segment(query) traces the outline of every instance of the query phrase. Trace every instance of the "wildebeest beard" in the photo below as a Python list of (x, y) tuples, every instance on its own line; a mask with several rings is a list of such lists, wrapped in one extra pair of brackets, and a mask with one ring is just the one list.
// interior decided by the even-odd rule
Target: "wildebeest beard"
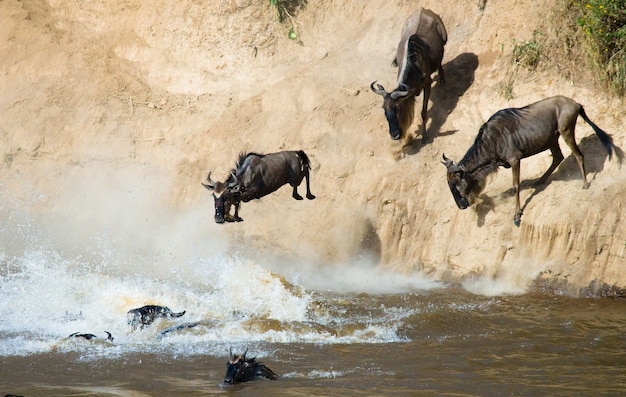
[(474, 203), (479, 194), (483, 191), (486, 185), (486, 180), (488, 175), (497, 170), (497, 164), (488, 163), (478, 167), (470, 172), (467, 172), (463, 166), (455, 163), (444, 156), (444, 163), (447, 168), (447, 175), (448, 185), (455, 201), (459, 209), (465, 209)]

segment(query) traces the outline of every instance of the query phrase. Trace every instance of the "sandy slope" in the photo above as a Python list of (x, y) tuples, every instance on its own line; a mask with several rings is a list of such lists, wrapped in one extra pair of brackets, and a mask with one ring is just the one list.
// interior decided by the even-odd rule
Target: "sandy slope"
[[(514, 227), (510, 171), (502, 170), (491, 181), (478, 204), (465, 211), (458, 211), (445, 182), (441, 154), (459, 160), (470, 146), (482, 122), (503, 107), (521, 106), (558, 93), (581, 101), (591, 119), (611, 134), (618, 146), (626, 147), (623, 131), (623, 102), (583, 79), (567, 80), (554, 71), (514, 72), (508, 62), (512, 40), (531, 39), (534, 28), (553, 36), (544, 22), (550, 8), (528, 0), (489, 2), (482, 12), (476, 2), (452, 1), (443, 9), (435, 0), (420, 3), (440, 13), (450, 34), (444, 61), (448, 85), (433, 88), (429, 127), (434, 142), (422, 145), (420, 138), (403, 148), (389, 138), (379, 98), (367, 88), (374, 79), (392, 90), (396, 72), (391, 65), (403, 21), (415, 6), (404, 1), (312, 1), (297, 14), (298, 42), (290, 41), (265, 1), (172, 2), (157, 0), (145, 5), (126, 1), (87, 2), (2, 0), (0, 4), (0, 152), (3, 156), (0, 172), (6, 202), (52, 219), (63, 219), (63, 235), (80, 238), (88, 224), (102, 222), (117, 230), (134, 218), (119, 219), (126, 192), (142, 203), (142, 215), (167, 218), (175, 225), (180, 210), (205, 220), (197, 234), (240, 250), (260, 250), (321, 263), (363, 261), (406, 272), (418, 270), (442, 280), (465, 282), (468, 288), (487, 293), (524, 291), (535, 279), (573, 294), (590, 285), (626, 286), (626, 273), (625, 178), (616, 160), (609, 162), (592, 130), (579, 119), (578, 140), (586, 156), (591, 188), (584, 191), (574, 160), (568, 157), (545, 188), (534, 190), (526, 181), (521, 201), (527, 202), (521, 228)], [(304, 149), (313, 160), (312, 189), (318, 200), (301, 202), (292, 201), (289, 188), (241, 208), (243, 223), (218, 226), (212, 222), (212, 199), (199, 183), (210, 169), (215, 177), (226, 176), (240, 151), (270, 152), (285, 149)], [(552, 161), (547, 153), (522, 162), (522, 178), (527, 181), (539, 177)], [(514, 81), (514, 99), (508, 102), (498, 92), (501, 83)]]

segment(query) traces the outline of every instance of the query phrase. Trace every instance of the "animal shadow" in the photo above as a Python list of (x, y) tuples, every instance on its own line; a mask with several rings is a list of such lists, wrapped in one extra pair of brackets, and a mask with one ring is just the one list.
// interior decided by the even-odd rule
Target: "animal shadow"
[(369, 218), (365, 222), (362, 236), (359, 247), (357, 258), (370, 263), (373, 265), (380, 263), (382, 255), (382, 243), (375, 226)]
[[(462, 53), (450, 61), (443, 65), (445, 76), (445, 84), (441, 84), (439, 80), (433, 89), (430, 98), (433, 104), (428, 113), (431, 123), (427, 130), (426, 137), (422, 137), (427, 142), (432, 142), (436, 136), (442, 136), (451, 135), (457, 131), (440, 132), (441, 128), (446, 121), (449, 115), (456, 107), (460, 99), (473, 83), (475, 78), (475, 72), (479, 64), (477, 55), (473, 53)], [(406, 154), (414, 155), (418, 152), (423, 143), (416, 139), (412, 139), (406, 149)]]
[[(524, 189), (528, 187), (534, 187), (533, 191), (527, 198), (521, 208), (522, 212), (535, 196), (543, 191), (554, 180), (560, 181), (579, 180), (582, 188), (582, 178), (578, 164), (573, 155), (570, 155), (562, 162), (554, 173), (548, 179), (545, 184), (537, 184), (538, 179), (520, 183), (520, 189)], [(587, 177), (591, 182), (595, 179), (595, 174), (600, 173), (604, 168), (608, 155), (603, 145), (595, 134), (584, 137), (578, 144), (580, 149), (584, 155), (584, 160)], [(615, 157), (620, 167), (624, 160), (624, 152), (619, 147), (614, 146)]]
[(488, 213), (495, 210), (495, 203), (493, 199), (485, 194), (481, 194), (480, 197), (481, 200), (475, 205), (475, 209), (477, 216), (477, 226), (480, 227), (484, 226), (486, 217)]
[[(578, 144), (578, 145), (584, 156), (584, 160), (587, 176), (591, 180), (595, 179), (595, 175), (603, 170), (608, 156), (606, 149), (595, 134), (584, 137)], [(571, 154), (561, 163), (550, 179), (562, 181), (573, 180), (580, 179), (582, 184), (582, 178), (577, 161)], [(618, 161), (621, 165), (620, 154), (616, 149)]]

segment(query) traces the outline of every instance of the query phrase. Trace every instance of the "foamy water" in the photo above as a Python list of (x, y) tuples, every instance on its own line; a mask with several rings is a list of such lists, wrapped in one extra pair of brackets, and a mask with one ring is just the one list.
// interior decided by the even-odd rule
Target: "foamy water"
[[(70, 199), (55, 205), (43, 216), (34, 216), (10, 206), (2, 207), (2, 239), (0, 247), (0, 288), (4, 297), (0, 302), (0, 355), (7, 356), (51, 352), (79, 352), (86, 357), (116, 357), (128, 352), (166, 352), (170, 354), (223, 354), (227, 347), (255, 343), (312, 343), (316, 344), (401, 342), (407, 339), (397, 332), (407, 317), (415, 313), (412, 307), (388, 307), (362, 312), (345, 294), (372, 294), (420, 291), (440, 287), (438, 283), (419, 275), (393, 274), (367, 263), (346, 263), (338, 265), (319, 265), (301, 260), (287, 261), (241, 254), (230, 247), (219, 226), (209, 225), (195, 214), (162, 211), (163, 207), (148, 199), (140, 184), (139, 191), (124, 189), (126, 196), (91, 197), (103, 189), (82, 188), (82, 204)], [(167, 306), (176, 312), (187, 310), (182, 318), (158, 320), (145, 329), (132, 332), (126, 321), (126, 311), (149, 304)], [(99, 339), (87, 342), (81, 338), (67, 338), (74, 332), (95, 334)], [(114, 336), (113, 342), (106, 340), (106, 330)], [(33, 201), (42, 199), (33, 195)]]
[[(298, 274), (301, 285), (293, 285), (279, 275), (265, 268), (262, 261), (220, 256), (201, 259), (187, 264), (173, 264), (176, 269), (186, 266), (193, 267), (194, 278), (189, 280), (173, 271), (169, 278), (155, 277), (149, 274), (123, 274), (102, 264), (81, 263), (79, 258), (64, 258), (52, 249), (27, 249), (19, 256), (0, 258), (1, 284), (4, 298), (0, 304), (0, 355), (24, 355), (58, 349), (62, 351), (84, 350), (84, 340), (66, 337), (75, 332), (92, 333), (102, 339), (102, 343), (92, 345), (92, 354), (119, 354), (125, 351), (152, 351), (169, 350), (175, 353), (205, 353), (213, 345), (222, 352), (226, 344), (255, 342), (348, 343), (379, 343), (401, 341), (396, 331), (403, 319), (414, 313), (411, 308), (390, 308), (375, 315), (368, 314), (359, 320), (358, 313), (347, 313), (351, 302), (318, 294), (304, 287), (307, 274)], [(186, 315), (177, 319), (159, 320), (145, 329), (131, 332), (126, 320), (127, 310), (148, 304), (166, 305), (175, 311), (186, 310)], [(112, 333), (115, 339), (108, 343), (104, 330)], [(369, 277), (375, 278), (378, 271), (374, 269)], [(179, 330), (172, 328), (180, 325), (184, 326)]]
[[(503, 268), (498, 276), (466, 281), (463, 290), (444, 286), (419, 274), (396, 274), (362, 259), (344, 263), (312, 263), (305, 258), (279, 259), (231, 244), (225, 233), (229, 225), (215, 226), (211, 215), (197, 216), (210, 208), (176, 211), (159, 202), (166, 194), (154, 186), (112, 181), (103, 176), (109, 190), (90, 180), (72, 184), (72, 195), (55, 201), (35, 190), (16, 199), (0, 200), (0, 360), (5, 370), (0, 378), (1, 393), (35, 396), (88, 394), (126, 396), (223, 394), (224, 365), (230, 349), (258, 357), (280, 375), (280, 381), (260, 381), (239, 390), (258, 395), (413, 395), (419, 393), (443, 395), (565, 395), (618, 394), (625, 388), (623, 344), (624, 309), (622, 300), (595, 300), (518, 294), (530, 275)], [(144, 329), (131, 332), (125, 312), (147, 304), (165, 305), (177, 312), (186, 310), (184, 317), (158, 320)], [(97, 340), (67, 337), (76, 332), (96, 334)], [(114, 341), (107, 341), (105, 330), (113, 334)]]

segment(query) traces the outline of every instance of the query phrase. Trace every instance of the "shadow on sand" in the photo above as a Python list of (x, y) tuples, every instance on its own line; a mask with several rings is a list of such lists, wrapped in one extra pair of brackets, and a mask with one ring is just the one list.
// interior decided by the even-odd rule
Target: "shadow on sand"
[[(405, 153), (409, 155), (416, 154), (425, 143), (431, 142), (435, 137), (451, 135), (457, 131), (452, 131), (440, 132), (441, 128), (446, 121), (449, 115), (456, 107), (460, 98), (474, 82), (475, 72), (478, 67), (478, 56), (473, 53), (462, 53), (449, 62), (443, 65), (445, 76), (445, 85), (438, 82), (433, 88), (430, 98), (432, 105), (428, 112), (428, 118), (432, 121), (426, 132), (426, 136), (419, 140), (412, 137), (407, 137), (407, 141), (405, 147)], [(416, 105), (419, 109), (416, 108), (416, 118), (419, 118), (419, 110), (422, 102), (418, 101), (419, 106)]]
[[(564, 160), (544, 184), (538, 184), (539, 178), (520, 182), (520, 192), (528, 188), (534, 188), (521, 207), (523, 212), (527, 206), (533, 199), (537, 195), (545, 190), (552, 181), (559, 181), (580, 180), (580, 189), (584, 188), (578, 163), (572, 154)], [(603, 145), (596, 135), (590, 135), (582, 139), (578, 145), (581, 151), (583, 152), (587, 178), (591, 185), (597, 174), (601, 172), (604, 168), (608, 155)], [(614, 146), (615, 157), (621, 168), (624, 158), (624, 153), (619, 147)], [(512, 188), (502, 194), (506, 196), (513, 196), (514, 192)]]
[[(521, 207), (523, 212), (536, 195), (544, 191), (553, 180), (561, 181), (576, 180), (580, 180), (580, 187), (582, 190), (582, 177), (577, 163), (574, 157), (570, 155), (561, 163), (557, 169), (548, 179), (546, 183), (542, 184), (538, 184), (539, 178), (528, 180), (522, 180), (520, 183), (520, 193), (530, 188), (533, 189)], [(596, 135), (591, 135), (582, 139), (579, 146), (585, 157), (585, 166), (588, 180), (591, 184), (597, 174), (603, 170), (608, 156), (604, 147)], [(475, 210), (477, 214), (477, 226), (481, 227), (485, 224), (485, 220), (488, 213), (495, 210), (495, 203), (493, 199), (483, 192), (475, 206)], [(615, 145), (614, 147), (615, 156), (620, 168), (625, 158), (623, 150)], [(499, 197), (513, 197), (515, 194), (512, 187), (501, 193)], [(509, 211), (504, 212), (510, 215), (512, 221), (513, 215), (513, 205)], [(521, 168), (523, 169), (524, 165), (522, 161)], [(509, 176), (512, 177), (509, 171)]]

